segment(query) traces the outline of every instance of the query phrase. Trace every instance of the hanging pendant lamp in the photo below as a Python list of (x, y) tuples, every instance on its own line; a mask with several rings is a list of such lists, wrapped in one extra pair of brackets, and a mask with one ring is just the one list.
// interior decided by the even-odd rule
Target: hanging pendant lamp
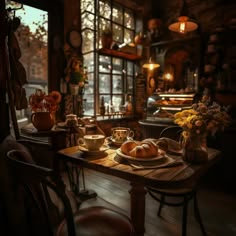
[(145, 65), (144, 63), (142, 67), (145, 69), (153, 70), (160, 67), (160, 64), (157, 63), (153, 61), (151, 57), (150, 57), (148, 61), (147, 63), (146, 61)]
[(186, 2), (183, 0), (182, 8), (180, 12), (180, 16), (178, 17), (178, 21), (173, 23), (168, 26), (169, 30), (175, 32), (183, 34), (194, 31), (198, 28), (198, 24), (192, 19), (189, 16)]

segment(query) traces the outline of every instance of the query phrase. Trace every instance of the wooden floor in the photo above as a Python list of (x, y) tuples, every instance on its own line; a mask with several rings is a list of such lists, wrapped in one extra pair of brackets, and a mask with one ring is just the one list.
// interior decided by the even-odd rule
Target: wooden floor
[[(209, 179), (204, 180), (202, 185), (198, 194), (199, 206), (204, 224), (209, 236), (236, 236), (236, 195), (222, 191), (222, 186), (218, 186), (215, 180)], [(93, 205), (106, 205), (110, 202), (109, 206), (129, 215), (129, 192), (130, 187), (128, 182), (119, 178), (114, 177), (102, 174), (101, 173), (89, 170), (85, 170), (86, 188), (93, 190), (98, 194), (98, 197), (87, 200), (82, 204), (82, 207)], [(145, 236), (177, 236), (181, 235), (181, 208), (177, 207), (164, 207), (162, 213), (162, 217), (157, 217), (156, 211), (159, 205), (160, 204), (155, 201), (147, 194), (146, 199), (146, 220), (145, 225), (146, 231)], [(188, 226), (187, 230), (189, 236), (196, 236), (201, 235), (200, 229), (193, 216), (192, 204), (189, 209)]]

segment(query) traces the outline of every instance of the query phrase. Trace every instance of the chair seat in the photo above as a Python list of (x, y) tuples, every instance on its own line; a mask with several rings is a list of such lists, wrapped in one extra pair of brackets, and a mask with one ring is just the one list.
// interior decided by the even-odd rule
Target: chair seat
[[(129, 219), (124, 215), (113, 210), (103, 207), (95, 206), (81, 209), (74, 217), (75, 226), (76, 230), (76, 235), (81, 236), (129, 236), (134, 235), (133, 227)], [(66, 223), (64, 220), (59, 227), (57, 232), (57, 236), (65, 236), (66, 228)]]
[(181, 196), (191, 194), (195, 191), (193, 188), (179, 188), (165, 189), (157, 188), (147, 187), (147, 188), (148, 191), (152, 191), (156, 193), (168, 195), (173, 196)]

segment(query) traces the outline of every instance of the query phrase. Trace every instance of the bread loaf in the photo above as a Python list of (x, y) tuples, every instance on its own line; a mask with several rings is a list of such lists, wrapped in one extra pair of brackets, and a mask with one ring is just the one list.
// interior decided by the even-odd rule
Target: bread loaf
[(149, 140), (137, 141), (132, 140), (124, 142), (121, 146), (121, 152), (126, 155), (133, 157), (140, 158), (149, 158), (154, 157), (158, 155), (158, 148), (156, 144), (153, 141)]

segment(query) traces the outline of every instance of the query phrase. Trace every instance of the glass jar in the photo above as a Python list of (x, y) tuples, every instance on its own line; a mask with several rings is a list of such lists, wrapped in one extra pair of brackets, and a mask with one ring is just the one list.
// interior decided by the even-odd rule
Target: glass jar
[(67, 115), (66, 116), (66, 121), (65, 122), (68, 127), (71, 127), (79, 125), (78, 124), (78, 120), (76, 115), (74, 114), (69, 114)]

